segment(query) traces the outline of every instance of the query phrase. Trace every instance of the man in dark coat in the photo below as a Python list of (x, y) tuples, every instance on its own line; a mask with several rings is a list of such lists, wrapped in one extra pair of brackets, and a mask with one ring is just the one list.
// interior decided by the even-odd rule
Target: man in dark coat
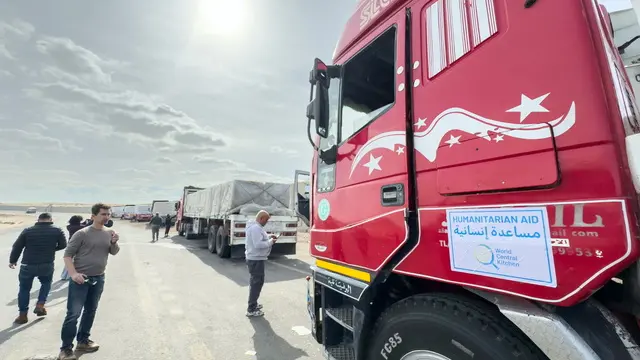
[(47, 312), (44, 306), (51, 288), (54, 272), (55, 252), (66, 248), (67, 244), (66, 236), (61, 228), (53, 225), (52, 216), (48, 213), (41, 213), (36, 224), (22, 231), (13, 245), (9, 261), (9, 267), (15, 270), (19, 258), (22, 254), (22, 260), (19, 273), (19, 292), (18, 297), (19, 315), (13, 323), (24, 324), (28, 322), (27, 316), (31, 290), (34, 278), (38, 278), (41, 284), (37, 304), (33, 312), (38, 316), (45, 316)]
[(171, 229), (172, 223), (172, 219), (171, 214), (167, 214), (164, 220), (165, 224), (165, 231), (164, 238), (168, 238), (170, 229)]
[(151, 220), (150, 223), (151, 228), (152, 232), (152, 242), (157, 242), (159, 237), (159, 232), (160, 228), (162, 225), (162, 219), (159, 215), (159, 213), (156, 213)]

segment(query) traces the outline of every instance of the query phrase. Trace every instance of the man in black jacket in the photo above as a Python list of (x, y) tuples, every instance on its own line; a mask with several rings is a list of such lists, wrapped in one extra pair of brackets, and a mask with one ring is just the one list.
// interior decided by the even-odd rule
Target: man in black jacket
[(18, 297), (19, 315), (13, 323), (23, 324), (29, 321), (27, 315), (30, 298), (30, 293), (34, 278), (37, 277), (41, 284), (36, 307), (33, 312), (38, 316), (45, 316), (47, 313), (44, 305), (47, 299), (53, 279), (54, 269), (55, 252), (66, 248), (67, 244), (66, 237), (62, 229), (53, 225), (52, 218), (49, 213), (41, 213), (36, 224), (22, 231), (13, 245), (9, 261), (9, 267), (15, 269), (20, 255), (23, 254), (19, 275), (19, 292)]

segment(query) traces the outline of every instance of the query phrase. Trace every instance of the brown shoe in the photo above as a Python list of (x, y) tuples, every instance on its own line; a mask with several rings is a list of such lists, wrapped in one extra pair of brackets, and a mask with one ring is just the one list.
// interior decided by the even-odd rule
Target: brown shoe
[(25, 313), (20, 313), (18, 317), (14, 320), (14, 324), (20, 325), (25, 324), (28, 322), (28, 319), (26, 311)]
[(60, 360), (77, 360), (77, 358), (74, 353), (72, 349), (62, 349), (57, 359)]
[(90, 353), (98, 351), (99, 347), (99, 345), (91, 340), (87, 340), (86, 342), (78, 342), (76, 346), (76, 350), (82, 352)]
[(44, 304), (37, 304), (33, 312), (39, 317), (48, 315), (45, 307)]

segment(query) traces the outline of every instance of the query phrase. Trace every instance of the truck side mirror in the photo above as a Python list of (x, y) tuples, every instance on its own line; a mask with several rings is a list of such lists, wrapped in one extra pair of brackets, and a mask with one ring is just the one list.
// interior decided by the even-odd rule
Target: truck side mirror
[(327, 138), (328, 134), (329, 118), (329, 96), (328, 92), (330, 84), (330, 78), (340, 77), (340, 67), (335, 65), (333, 66), (328, 66), (321, 60), (316, 58), (314, 62), (314, 67), (310, 74), (309, 81), (313, 87), (315, 84), (315, 97), (310, 103), (307, 108), (307, 118), (310, 120), (315, 120), (316, 129), (316, 133), (323, 138)]
[(329, 104), (328, 87), (318, 84), (315, 90), (315, 98), (313, 102), (313, 116), (315, 120), (316, 132), (318, 135), (326, 139), (328, 134), (329, 118)]

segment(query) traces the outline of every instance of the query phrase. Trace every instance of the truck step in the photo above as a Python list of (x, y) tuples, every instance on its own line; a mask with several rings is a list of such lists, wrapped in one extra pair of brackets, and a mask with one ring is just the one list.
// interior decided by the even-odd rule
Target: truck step
[(343, 306), (335, 308), (325, 308), (326, 315), (345, 328), (353, 332), (353, 306), (349, 305), (345, 305), (347, 306)]
[(349, 345), (336, 345), (338, 346), (333, 346), (326, 348), (327, 358), (331, 360), (356, 360), (354, 349)]

